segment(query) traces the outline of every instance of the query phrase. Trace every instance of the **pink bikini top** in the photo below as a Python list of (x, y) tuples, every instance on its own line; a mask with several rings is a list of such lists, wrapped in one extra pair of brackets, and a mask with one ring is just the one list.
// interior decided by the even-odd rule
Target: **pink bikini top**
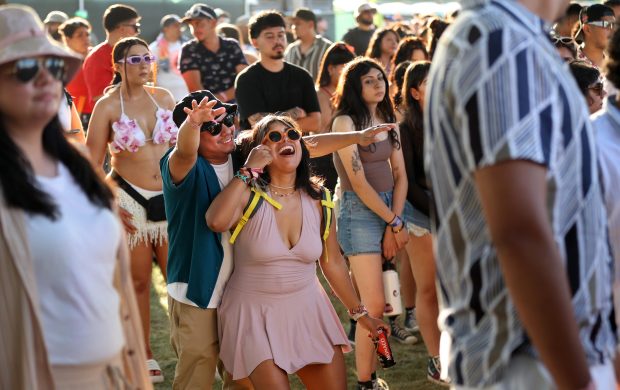
[(114, 136), (110, 146), (111, 152), (116, 153), (124, 150), (132, 152), (135, 152), (147, 142), (151, 141), (156, 144), (172, 143), (176, 143), (178, 129), (172, 118), (172, 111), (161, 108), (149, 92), (147, 94), (153, 102), (157, 108), (156, 115), (157, 120), (150, 139), (146, 139), (145, 133), (134, 119), (129, 119), (124, 112), (124, 104), (122, 94), (119, 90), (121, 107), (121, 115), (120, 119), (112, 124), (112, 128), (114, 132)]

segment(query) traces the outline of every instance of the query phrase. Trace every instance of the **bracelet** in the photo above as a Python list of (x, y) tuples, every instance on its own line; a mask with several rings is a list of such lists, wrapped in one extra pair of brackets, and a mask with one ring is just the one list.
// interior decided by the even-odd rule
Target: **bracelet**
[(247, 185), (251, 184), (250, 183), (250, 177), (246, 175), (244, 175), (240, 170), (235, 173), (234, 178), (237, 178), (241, 180)]
[(402, 220), (401, 223), (400, 227), (394, 228), (393, 226), (392, 228), (392, 232), (395, 234), (401, 233), (399, 232), (402, 231), (405, 226), (405, 224)]
[(351, 318), (355, 321), (357, 321), (361, 318), (366, 315), (368, 315), (368, 311), (364, 305), (360, 304), (358, 306), (348, 310), (348, 313)]

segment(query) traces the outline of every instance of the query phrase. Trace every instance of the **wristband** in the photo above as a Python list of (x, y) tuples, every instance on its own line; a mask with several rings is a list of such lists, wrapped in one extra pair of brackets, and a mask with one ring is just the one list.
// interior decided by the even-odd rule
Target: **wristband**
[(358, 306), (348, 310), (348, 313), (351, 318), (355, 321), (359, 320), (359, 319), (368, 314), (368, 310), (366, 308), (363, 304), (358, 305)]
[(242, 173), (241, 170), (240, 170), (235, 173), (234, 178), (237, 178), (241, 180), (247, 185), (251, 184), (250, 183), (250, 177)]
[(400, 217), (397, 215), (395, 215), (391, 222), (388, 224), (393, 228), (395, 228), (401, 225), (402, 221)]

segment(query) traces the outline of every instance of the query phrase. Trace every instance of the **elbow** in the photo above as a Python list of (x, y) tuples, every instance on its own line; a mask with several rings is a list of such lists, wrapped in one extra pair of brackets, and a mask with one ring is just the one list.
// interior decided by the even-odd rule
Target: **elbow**
[(219, 232), (219, 233), (227, 231), (230, 227), (228, 222), (223, 220), (222, 218), (218, 218), (217, 215), (212, 215), (211, 213), (207, 212), (205, 217), (206, 221), (206, 223), (209, 229), (214, 232)]

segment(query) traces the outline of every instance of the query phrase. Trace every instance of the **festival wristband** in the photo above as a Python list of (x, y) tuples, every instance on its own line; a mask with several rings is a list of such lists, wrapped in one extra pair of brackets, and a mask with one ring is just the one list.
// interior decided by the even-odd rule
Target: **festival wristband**
[(235, 173), (234, 178), (237, 178), (244, 182), (247, 185), (251, 184), (250, 183), (250, 177), (241, 172), (241, 170), (240, 170)]
[(364, 305), (360, 304), (358, 306), (348, 310), (348, 313), (351, 318), (355, 321), (357, 321), (361, 318), (366, 315), (368, 315), (368, 311)]

